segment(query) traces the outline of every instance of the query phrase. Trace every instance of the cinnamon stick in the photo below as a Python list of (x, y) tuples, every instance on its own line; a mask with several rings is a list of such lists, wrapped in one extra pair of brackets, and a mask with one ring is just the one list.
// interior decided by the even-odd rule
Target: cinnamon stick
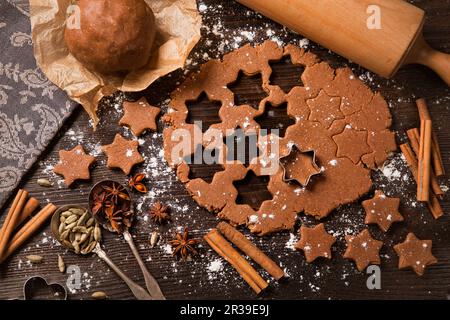
[(213, 249), (234, 267), (239, 273), (244, 280), (251, 286), (254, 291), (258, 294), (269, 285), (250, 264), (237, 252), (225, 238), (221, 235), (217, 229), (212, 229), (204, 238), (211, 247)]
[(20, 189), (17, 194), (14, 200), (3, 224), (2, 228), (0, 232), (0, 257), (5, 253), (8, 243), (22, 211), (25, 205), (28, 196), (28, 192), (24, 190)]
[(29, 217), (31, 217), (32, 213), (39, 207), (40, 203), (36, 198), (32, 197), (30, 197), (26, 203), (20, 215), (16, 225), (14, 228), (14, 231), (18, 227)]
[(6, 250), (2, 256), (0, 256), (0, 264), (2, 263), (13, 253), (26, 241), (47, 221), (56, 210), (56, 206), (50, 203), (42, 209), (30, 220), (21, 228), (18, 231), (14, 236)]
[[(418, 177), (418, 162), (411, 148), (408, 144), (401, 144), (400, 148), (404, 156), (417, 183)], [(429, 201), (428, 200), (427, 205), (434, 218), (437, 219), (443, 215), (443, 211), (439, 202), (437, 198), (434, 194), (431, 194)]]
[[(419, 131), (416, 127), (411, 129), (407, 130), (407, 135), (409, 139), (412, 148), (417, 157), (420, 151), (419, 143), (420, 135)], [(433, 169), (431, 167), (430, 176), (431, 189), (438, 197), (442, 197), (444, 194), (438, 182), (435, 174)]]
[(424, 99), (418, 99), (416, 102), (418, 109), (420, 117), (420, 138), (419, 143), (418, 166), (417, 196), (417, 200), (420, 201), (427, 202), (429, 199), (430, 173), (431, 169), (431, 155), (432, 133), (432, 122)]
[(426, 102), (424, 98), (421, 98), (416, 100), (416, 103), (418, 110), (420, 120), (422, 120), (431, 119), (431, 118)]
[(436, 176), (440, 177), (445, 175), (445, 171), (442, 158), (440, 147), (437, 138), (437, 136), (433, 130), (432, 135), (432, 144), (431, 148), (432, 154), (433, 166)]
[(225, 237), (253, 260), (257, 263), (262, 267), (271, 275), (277, 280), (281, 279), (284, 275), (284, 271), (271, 259), (257, 247), (240, 232), (233, 227), (229, 224), (225, 222), (220, 222), (217, 227), (217, 228)]
[(437, 219), (444, 215), (444, 213), (439, 201), (439, 200), (435, 195), (431, 195), (430, 198), (430, 199), (427, 203), (427, 205), (434, 218)]
[[(441, 152), (438, 142), (437, 137), (434, 131), (432, 131), (431, 147), (431, 151), (432, 163), (436, 176), (441, 176), (445, 175), (445, 170), (443, 164)], [(431, 119), (425, 99), (418, 99), (416, 102), (418, 108), (420, 119)]]

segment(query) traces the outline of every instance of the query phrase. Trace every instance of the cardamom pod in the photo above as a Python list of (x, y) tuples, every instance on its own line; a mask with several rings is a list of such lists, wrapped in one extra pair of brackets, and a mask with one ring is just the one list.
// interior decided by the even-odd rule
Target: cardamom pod
[(95, 231), (91, 230), (89, 239), (89, 243), (93, 241), (95, 241), (94, 236), (94, 232)]
[(84, 225), (87, 218), (89, 214), (87, 211), (78, 219), (77, 226), (81, 226)]
[(92, 293), (91, 297), (94, 299), (99, 300), (106, 299), (107, 297), (106, 293), (101, 291), (97, 291), (97, 292)]
[(76, 215), (81, 216), (87, 211), (82, 209), (76, 208), (70, 208), (69, 211)]
[(151, 233), (150, 241), (150, 245), (152, 249), (157, 243), (159, 239), (159, 233), (155, 231)]
[(69, 232), (69, 239), (71, 243), (75, 241), (75, 234), (71, 232), (70, 231), (71, 230), (68, 230)]
[(72, 230), (72, 232), (79, 233), (87, 233), (87, 231), (86, 227), (82, 226), (75, 226)]
[(65, 226), (64, 222), (63, 224), (62, 222), (59, 226), (58, 230), (58, 234), (60, 235), (64, 232)]
[(101, 230), (97, 223), (94, 229), (94, 238), (97, 242), (101, 241)]
[(66, 224), (65, 230), (72, 230), (72, 227), (73, 229), (76, 225), (76, 221), (71, 223), (67, 225)]
[(81, 236), (81, 237), (79, 241), (80, 244), (82, 244), (87, 240), (89, 235), (87, 233), (83, 233)]
[(37, 184), (43, 187), (52, 187), (53, 185), (54, 184), (49, 181), (50, 180), (43, 178), (39, 178), (41, 179), (37, 179)]
[(91, 218), (87, 220), (86, 225), (86, 227), (89, 227), (93, 226), (93, 225), (95, 221), (95, 220), (92, 216)]
[(65, 272), (65, 263), (62, 257), (58, 254), (58, 267), (60, 272), (63, 273)]
[[(74, 214), (72, 214), (72, 215), (67, 218), (66, 218), (65, 222), (68, 226), (69, 225), (77, 221), (78, 220), (78, 216)], [(76, 223), (75, 224), (76, 226)]]
[(97, 243), (96, 241), (92, 242), (86, 247), (86, 248), (81, 251), (82, 254), (87, 254), (91, 252), (95, 247)]
[(38, 264), (42, 262), (43, 261), (43, 257), (38, 255), (29, 255), (25, 257), (27, 258), (27, 260), (34, 264)]
[(73, 213), (69, 211), (65, 211), (61, 213), (61, 217), (62, 216), (66, 218), (71, 217), (69, 216), (73, 215)]
[(86, 241), (82, 243), (80, 243), (81, 245), (81, 251), (82, 253), (84, 249), (85, 250), (91, 243), (91, 241)]
[(79, 254), (80, 253), (80, 249), (79, 244), (77, 241), (73, 241), (72, 244), (73, 247), (76, 254)]
[(60, 238), (62, 241), (67, 240), (68, 236), (69, 238), (70, 230), (65, 230), (64, 232), (60, 233)]

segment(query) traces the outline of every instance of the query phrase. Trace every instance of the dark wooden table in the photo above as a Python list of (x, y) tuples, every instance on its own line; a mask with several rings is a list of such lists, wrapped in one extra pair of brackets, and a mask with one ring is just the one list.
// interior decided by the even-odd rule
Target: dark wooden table
[[(405, 217), (405, 222), (397, 225), (385, 235), (370, 227), (375, 236), (383, 241), (381, 272), (381, 290), (368, 290), (366, 284), (367, 275), (356, 271), (352, 263), (341, 258), (345, 247), (344, 232), (357, 232), (363, 228), (363, 213), (359, 203), (341, 207), (324, 220), (339, 236), (332, 260), (307, 264), (302, 253), (291, 250), (290, 245), (297, 235), (297, 228), (292, 234), (285, 232), (262, 238), (256, 238), (244, 232), (286, 269), (291, 277), (280, 283), (272, 283), (264, 298), (288, 299), (326, 298), (339, 299), (355, 298), (374, 299), (446, 299), (450, 291), (450, 202), (447, 197), (442, 203), (446, 215), (435, 222), (425, 207), (414, 202), (415, 185), (403, 161), (397, 154), (384, 172), (388, 174), (393, 167), (399, 172), (400, 178), (393, 174), (386, 176), (380, 171), (373, 173), (374, 185), (381, 188), (390, 195), (402, 197), (401, 211)], [(201, 237), (219, 221), (214, 215), (198, 207), (172, 172), (167, 171), (166, 163), (160, 157), (162, 123), (157, 134), (148, 133), (143, 137), (141, 149), (147, 160), (145, 165), (135, 168), (148, 173), (150, 192), (146, 199), (136, 196), (137, 203), (143, 203), (137, 222), (132, 231), (149, 270), (155, 275), (168, 299), (256, 299), (253, 292), (227, 263), (223, 262), (223, 271), (210, 272), (211, 263), (219, 257), (205, 245), (200, 247), (200, 256), (186, 262), (178, 261), (167, 252), (167, 243), (179, 227), (189, 227), (194, 237)], [(116, 125), (121, 113), (120, 101), (124, 98), (135, 98), (145, 95), (151, 103), (166, 109), (168, 95), (183, 77), (183, 72), (177, 71), (159, 81), (142, 93), (119, 95), (105, 101), (101, 111), (102, 121), (97, 131), (93, 131), (87, 115), (80, 106), (20, 185), (44, 203), (50, 201), (57, 205), (70, 204), (86, 204), (89, 190), (94, 183), (106, 178), (113, 178), (124, 182), (126, 178), (121, 173), (105, 168), (105, 156), (99, 153), (97, 163), (93, 169), (91, 181), (77, 183), (70, 190), (59, 183), (60, 178), (51, 173), (51, 166), (58, 161), (58, 150), (70, 148), (81, 142), (89, 152), (97, 154), (99, 145), (110, 143), (117, 131), (129, 136), (129, 131)], [(0, 299), (20, 297), (23, 283), (30, 276), (41, 275), (52, 281), (66, 283), (69, 275), (60, 273), (57, 266), (57, 254), (61, 254), (68, 265), (79, 266), (81, 273), (81, 288), (69, 295), (71, 299), (89, 298), (92, 291), (101, 290), (117, 300), (133, 298), (126, 286), (95, 256), (81, 257), (67, 251), (56, 244), (51, 235), (50, 228), (46, 227), (0, 268)], [(404, 130), (418, 125), (418, 117), (414, 103), (416, 97), (424, 97), (428, 100), (442, 150), (446, 169), (450, 172), (450, 90), (435, 74), (423, 67), (411, 66), (404, 68), (391, 80), (382, 79), (355, 65), (350, 64), (356, 74), (375, 90), (381, 91), (390, 104), (398, 141), (405, 141)], [(199, 63), (221, 55), (248, 42), (257, 43), (269, 38), (285, 43), (304, 44), (303, 38), (231, 1), (204, 0), (199, 3), (204, 19), (203, 37), (188, 60), (188, 69), (195, 69)], [(423, 277), (416, 276), (411, 270), (397, 270), (398, 259), (391, 246), (403, 240), (409, 230), (423, 239), (433, 239), (433, 252), (440, 262), (429, 268)], [(431, 45), (443, 51), (450, 52), (450, 4), (448, 0), (412, 1), (427, 12), (424, 35)], [(111, 258), (133, 279), (144, 286), (143, 279), (127, 245), (121, 237), (104, 232), (104, 247)], [(146, 218), (146, 209), (155, 199), (168, 203), (172, 208), (172, 222), (161, 228)], [(346, 60), (310, 42), (308, 48), (335, 67), (349, 65)], [(280, 83), (290, 84), (295, 76), (292, 69), (282, 66), (275, 71)], [(250, 88), (251, 83), (243, 82), (237, 89), (243, 97), (250, 100), (257, 98)], [(162, 239), (155, 248), (150, 248), (149, 235), (154, 229), (162, 233)], [(39, 254), (45, 258), (41, 265), (26, 264), (27, 254)], [(36, 184), (37, 178), (48, 178), (56, 183), (53, 188), (44, 188)], [(195, 175), (207, 178), (212, 170), (197, 168)], [(300, 215), (299, 223), (312, 220)], [(450, 185), (448, 178), (443, 178), (442, 185)], [(205, 119), (209, 116), (201, 112), (197, 116)], [(242, 190), (243, 198), (248, 197), (248, 190)], [(261, 185), (254, 185), (257, 190), (262, 190)], [(274, 123), (287, 120), (276, 118)]]

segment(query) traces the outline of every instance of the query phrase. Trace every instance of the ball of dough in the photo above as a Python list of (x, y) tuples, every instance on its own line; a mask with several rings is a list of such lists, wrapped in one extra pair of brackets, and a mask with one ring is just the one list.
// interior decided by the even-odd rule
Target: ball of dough
[(65, 36), (65, 42), (70, 52), (89, 70), (107, 74), (138, 69), (147, 64), (149, 60), (156, 30), (154, 14), (144, 0), (77, 0), (79, 11), (79, 28), (76, 28), (76, 17), (71, 16), (71, 23), (66, 23)]

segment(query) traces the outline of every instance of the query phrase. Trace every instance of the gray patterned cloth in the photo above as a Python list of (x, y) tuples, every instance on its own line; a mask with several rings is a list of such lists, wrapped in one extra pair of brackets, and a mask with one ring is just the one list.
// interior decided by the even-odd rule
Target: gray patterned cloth
[(54, 85), (45, 77), (37, 66), (34, 56), (30, 31), (30, 23), (28, 15), (28, 0), (0, 0), (0, 208), (2, 207), (10, 194), (18, 185), (22, 177), (32, 165), (58, 131), (65, 119), (70, 115), (76, 104), (70, 101), (65, 93)]

